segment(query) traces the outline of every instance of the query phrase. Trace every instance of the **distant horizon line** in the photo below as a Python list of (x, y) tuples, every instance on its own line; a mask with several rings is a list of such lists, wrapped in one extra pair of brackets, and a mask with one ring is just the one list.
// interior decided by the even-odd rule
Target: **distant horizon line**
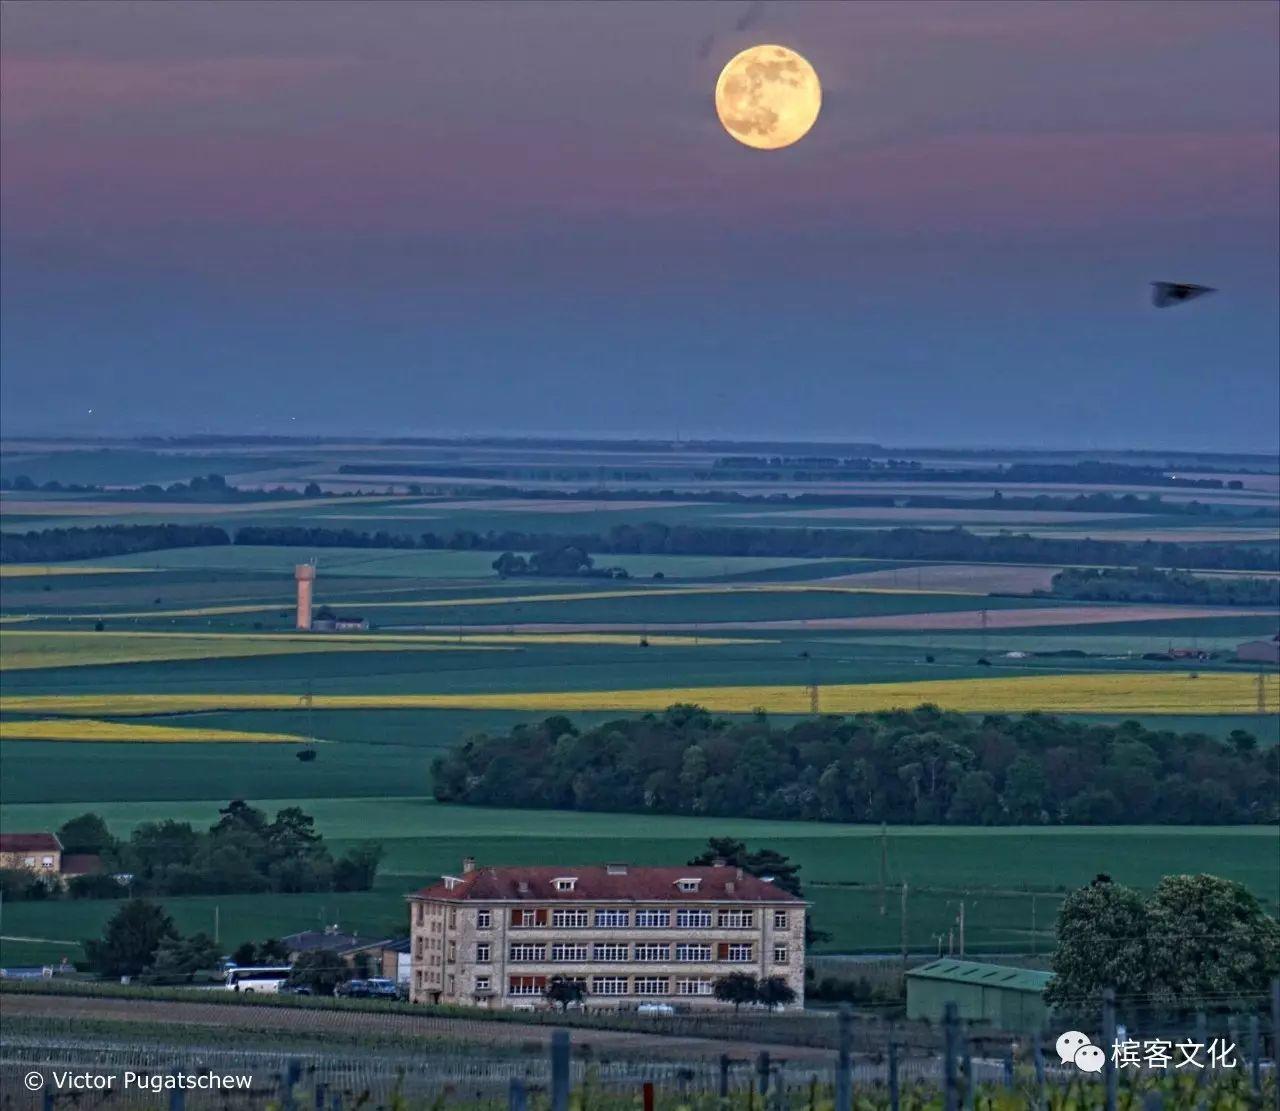
[(992, 456), (1013, 453), (1078, 456), (1101, 455), (1218, 458), (1266, 462), (1280, 467), (1280, 445), (1266, 450), (1234, 450), (1153, 446), (1125, 446), (1051, 447), (1012, 443), (997, 446), (944, 442), (910, 445), (884, 444), (871, 440), (749, 436), (582, 435), (516, 432), (475, 432), (447, 434), (195, 432), (108, 434), (66, 432), (0, 433), (0, 445), (36, 441), (113, 445), (137, 444), (202, 445), (315, 443), (433, 445), (467, 444), (560, 445), (591, 447), (601, 450), (636, 448), (695, 448), (816, 449), (890, 455), (944, 455)]

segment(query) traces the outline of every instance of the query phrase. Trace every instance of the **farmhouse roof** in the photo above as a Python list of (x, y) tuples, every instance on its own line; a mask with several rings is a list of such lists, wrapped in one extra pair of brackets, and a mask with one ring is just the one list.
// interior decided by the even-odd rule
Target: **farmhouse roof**
[(972, 984), (987, 987), (1041, 993), (1051, 978), (1051, 974), (1045, 971), (1009, 966), (943, 958), (906, 972), (907, 978), (913, 978)]
[(578, 902), (769, 903), (804, 904), (804, 900), (768, 881), (729, 865), (657, 867), (632, 867), (620, 865), (562, 866), (473, 867), (459, 876), (444, 876), (439, 882), (410, 895), (410, 899), (436, 899), (464, 901)]
[(376, 937), (362, 938), (356, 935), (349, 935), (329, 930), (314, 930), (288, 935), (280, 939), (283, 945), (291, 952), (306, 952), (325, 949), (334, 951), (341, 954), (372, 948), (385, 944), (386, 939)]
[(25, 852), (61, 852), (62, 846), (56, 835), (49, 833), (9, 833), (0, 835), (0, 852), (10, 853)]

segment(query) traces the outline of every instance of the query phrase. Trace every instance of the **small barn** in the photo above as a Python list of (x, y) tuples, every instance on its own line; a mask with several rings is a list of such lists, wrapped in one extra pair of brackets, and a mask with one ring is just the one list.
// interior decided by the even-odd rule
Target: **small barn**
[(1016, 967), (944, 958), (908, 971), (906, 977), (908, 1019), (941, 1022), (946, 1002), (955, 1002), (960, 1020), (984, 1022), (994, 1029), (1013, 1031), (1039, 1031), (1047, 1021), (1048, 1009), (1044, 999), (1044, 990), (1051, 977), (1049, 972)]
[(1276, 637), (1248, 642), (1238, 645), (1236, 652), (1237, 661), (1270, 664), (1280, 664), (1280, 633)]

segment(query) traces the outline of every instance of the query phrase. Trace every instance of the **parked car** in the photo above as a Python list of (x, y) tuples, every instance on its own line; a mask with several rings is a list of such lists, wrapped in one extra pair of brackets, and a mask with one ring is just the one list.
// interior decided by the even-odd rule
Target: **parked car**
[(642, 1003), (637, 1008), (637, 1013), (643, 1014), (660, 1015), (672, 1015), (676, 1012), (671, 1005), (662, 1003)]
[(284, 994), (302, 996), (310, 996), (314, 994), (313, 989), (309, 986), (305, 984), (286, 984), (279, 989), (279, 994)]
[(373, 998), (386, 999), (396, 999), (400, 998), (400, 992), (396, 984), (389, 979), (381, 978), (372, 978), (366, 981), (369, 996)]
[(353, 979), (337, 985), (334, 990), (334, 996), (341, 998), (367, 998), (371, 996), (368, 982), (364, 980), (357, 980)]

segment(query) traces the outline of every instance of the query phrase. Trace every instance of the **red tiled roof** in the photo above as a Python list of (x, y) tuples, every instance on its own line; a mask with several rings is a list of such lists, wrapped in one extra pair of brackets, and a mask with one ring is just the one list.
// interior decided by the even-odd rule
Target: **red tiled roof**
[[(757, 902), (800, 903), (804, 901), (773, 884), (729, 866), (626, 867), (625, 873), (602, 865), (581, 866), (481, 867), (457, 877), (452, 888), (443, 881), (412, 894), (410, 898), (441, 899), (462, 901), (607, 902)], [(679, 879), (700, 879), (697, 891), (682, 891), (676, 886)], [(556, 890), (553, 880), (573, 877), (577, 880), (572, 890)]]
[(0, 834), (0, 852), (10, 853), (27, 852), (60, 852), (62, 847), (56, 836), (50, 833), (11, 833), (9, 834)]
[(105, 867), (101, 857), (97, 854), (63, 854), (61, 862), (61, 872), (65, 875), (96, 875), (105, 872)]

